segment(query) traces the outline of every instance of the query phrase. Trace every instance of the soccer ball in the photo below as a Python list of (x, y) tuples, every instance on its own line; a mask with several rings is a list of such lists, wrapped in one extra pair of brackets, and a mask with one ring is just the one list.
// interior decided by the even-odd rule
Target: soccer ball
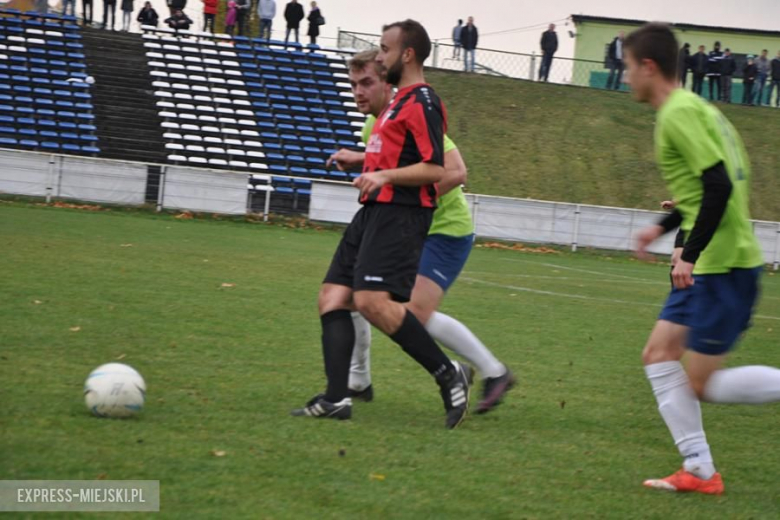
[(133, 416), (142, 410), (145, 398), (146, 386), (141, 375), (134, 369), (127, 365), (119, 363), (109, 363), (100, 366), (91, 372), (85, 382), (84, 391), (86, 405), (93, 414), (99, 417), (124, 418)]

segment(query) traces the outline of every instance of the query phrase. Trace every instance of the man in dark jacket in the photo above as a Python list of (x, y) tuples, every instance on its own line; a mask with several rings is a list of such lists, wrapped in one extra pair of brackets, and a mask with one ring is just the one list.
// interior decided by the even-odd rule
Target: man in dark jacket
[(181, 9), (177, 9), (172, 16), (165, 20), (165, 23), (172, 29), (177, 30), (188, 30), (193, 22), (187, 16)]
[(743, 70), (743, 104), (752, 105), (754, 98), (754, 86), (756, 77), (758, 73), (758, 69), (753, 56), (749, 54), (747, 63)]
[(299, 31), (300, 23), (304, 18), (304, 10), (302, 5), (298, 3), (298, 0), (291, 0), (286, 6), (284, 15), (287, 25), (285, 40), (286, 45), (288, 41), (291, 33), (293, 30), (295, 34), (295, 42), (299, 43)]
[(474, 23), (474, 18), (470, 16), (468, 19), (467, 24), (462, 28), (460, 36), (462, 45), (464, 52), (464, 70), (467, 72), (474, 72), (475, 68), (475, 53), (478, 43), (478, 31)]
[(249, 16), (251, 5), (249, 0), (235, 0), (236, 4), (236, 20), (237, 32), (238, 36), (244, 36), (244, 32), (246, 28), (246, 23)]
[[(723, 54), (720, 49), (720, 42), (716, 41), (714, 44), (714, 49), (709, 53), (708, 60), (709, 93), (709, 99), (712, 101), (721, 99), (721, 63), (723, 56)], [(717, 90), (717, 95), (713, 92)]]
[(542, 60), (539, 75), (539, 81), (543, 81), (547, 82), (554, 54), (557, 50), (558, 44), (557, 34), (555, 32), (555, 25), (550, 23), (548, 30), (543, 33), (541, 38)]
[(771, 99), (774, 88), (777, 87), (777, 94), (775, 106), (780, 109), (780, 51), (778, 51), (776, 57), (770, 62), (771, 76), (771, 80), (766, 99), (766, 104), (771, 106)]
[(619, 90), (621, 85), (624, 67), (623, 58), (623, 42), (625, 34), (622, 30), (610, 44), (608, 49), (609, 75), (606, 86), (608, 90), (612, 89)]
[(733, 75), (736, 71), (736, 63), (729, 48), (727, 48), (721, 61), (721, 86), (722, 100), (726, 103), (731, 103), (732, 83), (732, 79)]
[(701, 96), (704, 79), (708, 69), (708, 58), (706, 54), (704, 45), (700, 45), (698, 48), (698, 52), (690, 57), (690, 68), (693, 74), (693, 84), (692, 88), (693, 92)]
[(678, 57), (678, 73), (681, 84), (684, 89), (686, 85), (687, 76), (690, 66), (690, 43), (685, 43), (679, 52)]
[(103, 0), (103, 5), (104, 9), (103, 14), (103, 21), (102, 28), (105, 30), (109, 29), (108, 17), (111, 19), (110, 26), (110, 30), (114, 31), (115, 19), (116, 0)]

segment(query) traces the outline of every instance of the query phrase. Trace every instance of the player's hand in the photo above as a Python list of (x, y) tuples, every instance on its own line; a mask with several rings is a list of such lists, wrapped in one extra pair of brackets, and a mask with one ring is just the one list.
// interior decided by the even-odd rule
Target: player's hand
[(674, 248), (671, 258), (670, 265), (673, 267), (677, 264), (681, 257), (682, 253), (684, 249), (683, 247), (676, 247), (678, 248)]
[(694, 268), (694, 264), (679, 259), (672, 270), (672, 279), (674, 287), (678, 289), (686, 289), (694, 285), (694, 281), (692, 273)]
[(342, 171), (355, 168), (360, 166), (364, 160), (364, 154), (362, 153), (346, 149), (341, 149), (330, 156), (326, 162), (326, 167), (330, 168), (334, 163), (340, 171)]
[(664, 231), (662, 227), (658, 225), (652, 225), (641, 230), (636, 236), (636, 256), (642, 260), (648, 260), (652, 258), (650, 254), (647, 252), (647, 248), (656, 240), (661, 236), (662, 236)]
[(667, 200), (662, 202), (661, 203), (661, 208), (668, 211), (669, 210), (673, 210), (676, 206), (676, 202), (673, 200)]
[(390, 181), (385, 171), (379, 171), (361, 175), (353, 181), (353, 186), (357, 187), (360, 191), (360, 196), (362, 197), (375, 191), (381, 188)]

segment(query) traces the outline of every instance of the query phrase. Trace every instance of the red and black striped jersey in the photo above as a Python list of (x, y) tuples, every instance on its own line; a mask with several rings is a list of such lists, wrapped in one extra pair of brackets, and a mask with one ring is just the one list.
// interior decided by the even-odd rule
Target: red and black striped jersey
[[(363, 174), (385, 170), (401, 168), (423, 162), (444, 166), (444, 136), (446, 132), (447, 120), (446, 111), (441, 101), (432, 88), (426, 84), (414, 84), (398, 91), (390, 103), (377, 119), (367, 144)], [(387, 184), (380, 189), (361, 197), (360, 203), (381, 203), (436, 208), (437, 190), (436, 185), (428, 185), (417, 187), (406, 187)]]

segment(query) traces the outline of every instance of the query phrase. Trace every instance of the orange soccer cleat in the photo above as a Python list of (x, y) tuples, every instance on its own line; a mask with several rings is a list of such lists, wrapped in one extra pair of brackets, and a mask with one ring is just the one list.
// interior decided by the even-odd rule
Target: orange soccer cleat
[(677, 492), (696, 492), (706, 494), (721, 495), (724, 491), (724, 485), (720, 473), (716, 473), (708, 480), (702, 479), (682, 469), (672, 475), (663, 479), (652, 479), (644, 481), (644, 486), (656, 489)]

